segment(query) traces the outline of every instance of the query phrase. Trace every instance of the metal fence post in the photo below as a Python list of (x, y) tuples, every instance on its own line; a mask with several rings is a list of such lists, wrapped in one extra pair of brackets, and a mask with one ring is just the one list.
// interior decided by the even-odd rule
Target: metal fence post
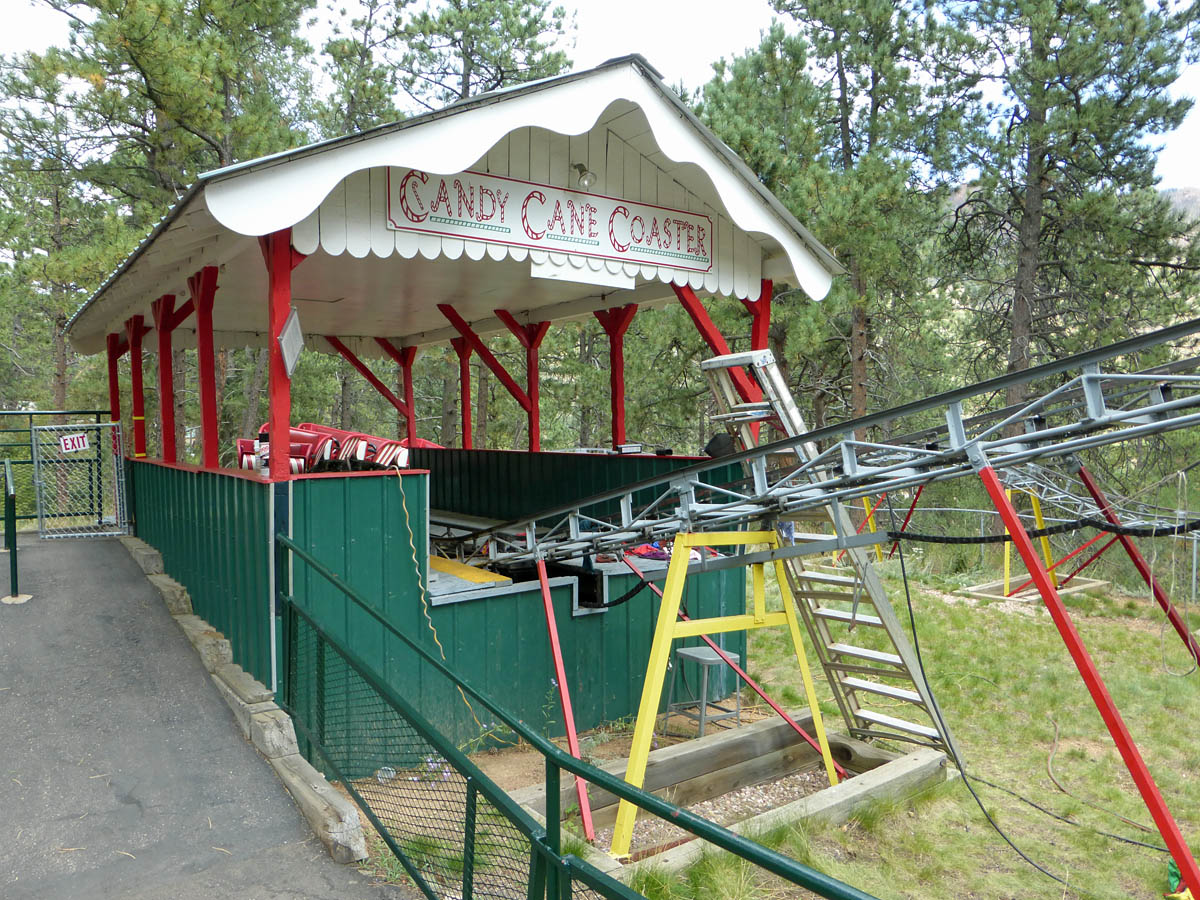
[(462, 896), (463, 900), (472, 900), (473, 893), (476, 818), (477, 804), (477, 790), (474, 779), (468, 775), (466, 779), (467, 789), (464, 823), (463, 876), (463, 887)]
[(560, 773), (558, 765), (549, 757), (545, 758), (546, 785), (545, 796), (546, 836), (547, 844), (553, 856), (547, 867), (546, 897), (556, 899), (559, 895), (559, 884), (560, 872), (556, 863), (561, 856), (561, 792)]
[(5, 459), (4, 464), (4, 475), (5, 483), (4, 514), (5, 546), (9, 552), (10, 572), (10, 597), (14, 598), (19, 597), (16, 521), (15, 483), (13, 477), (11, 462)]

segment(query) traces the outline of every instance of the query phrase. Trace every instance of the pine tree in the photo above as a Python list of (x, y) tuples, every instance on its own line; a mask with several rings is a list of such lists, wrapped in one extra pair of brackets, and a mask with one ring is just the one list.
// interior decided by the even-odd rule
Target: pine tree
[[(1195, 5), (1179, 9), (1132, 0), (982, 0), (954, 8), (955, 21), (979, 41), (971, 73), (994, 86), (999, 97), (986, 108), (991, 121), (975, 143), (974, 163), (980, 173), (957, 208), (951, 234), (954, 249), (971, 284), (972, 327), (988, 344), (1006, 349), (1007, 371), (1021, 371), (1038, 361), (1110, 341), (1176, 316), (1196, 268), (1194, 238), (1186, 222), (1154, 193), (1155, 136), (1180, 124), (1192, 101), (1171, 99), (1167, 90), (1178, 76), (1181, 58), (1195, 50), (1191, 33), (1200, 15)], [(1009, 403), (1020, 402), (1025, 392), (1019, 387), (1009, 390)]]

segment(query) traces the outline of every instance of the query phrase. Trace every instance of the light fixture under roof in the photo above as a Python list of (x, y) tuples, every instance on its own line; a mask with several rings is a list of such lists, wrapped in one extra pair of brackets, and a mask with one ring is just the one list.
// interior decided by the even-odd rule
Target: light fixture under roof
[(585, 190), (589, 189), (596, 183), (597, 177), (594, 172), (588, 169), (586, 165), (582, 163), (574, 163), (573, 168), (579, 173), (577, 181), (579, 187)]

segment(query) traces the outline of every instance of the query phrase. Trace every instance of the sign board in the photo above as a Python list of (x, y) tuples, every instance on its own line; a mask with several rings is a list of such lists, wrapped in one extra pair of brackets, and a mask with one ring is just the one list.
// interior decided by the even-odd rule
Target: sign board
[(77, 434), (60, 436), (59, 441), (61, 452), (66, 453), (82, 451), (89, 449), (89, 443), (87, 433), (79, 433)]
[(469, 171), (442, 176), (412, 169), (389, 167), (387, 182), (387, 224), (390, 229), (430, 234), (701, 272), (710, 272), (713, 265), (713, 224), (707, 215)]

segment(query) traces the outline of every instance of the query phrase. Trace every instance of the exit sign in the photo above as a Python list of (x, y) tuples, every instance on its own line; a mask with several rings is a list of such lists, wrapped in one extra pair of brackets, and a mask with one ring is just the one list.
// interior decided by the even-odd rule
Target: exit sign
[(63, 453), (75, 452), (89, 449), (88, 437), (86, 433), (80, 433), (78, 434), (62, 436), (60, 439), (60, 446)]

